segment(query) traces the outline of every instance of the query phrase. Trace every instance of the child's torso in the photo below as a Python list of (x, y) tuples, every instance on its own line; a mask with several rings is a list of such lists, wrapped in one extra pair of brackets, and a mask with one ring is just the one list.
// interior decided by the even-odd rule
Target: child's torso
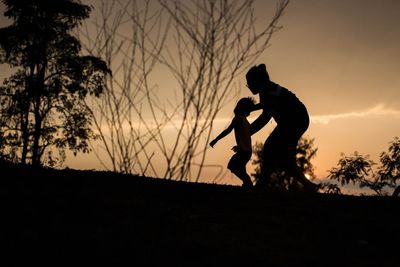
[(250, 128), (250, 124), (246, 118), (247, 117), (241, 116), (235, 116), (235, 125), (234, 129), (236, 141), (237, 145), (240, 150), (248, 151), (252, 152), (251, 135)]

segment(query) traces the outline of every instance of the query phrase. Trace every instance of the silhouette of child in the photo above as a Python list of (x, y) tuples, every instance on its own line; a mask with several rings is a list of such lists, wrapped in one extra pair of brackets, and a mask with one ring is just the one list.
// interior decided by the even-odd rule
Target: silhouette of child
[(250, 177), (246, 171), (246, 163), (250, 160), (252, 153), (251, 135), (250, 128), (250, 124), (246, 118), (255, 108), (255, 104), (253, 98), (241, 98), (238, 102), (234, 110), (234, 117), (231, 122), (229, 126), (218, 135), (215, 139), (210, 142), (210, 146), (213, 147), (218, 141), (226, 136), (233, 130), (234, 130), (237, 145), (232, 149), (235, 153), (231, 158), (228, 164), (227, 168), (233, 173), (240, 179), (242, 180), (244, 188), (251, 188), (253, 184)]

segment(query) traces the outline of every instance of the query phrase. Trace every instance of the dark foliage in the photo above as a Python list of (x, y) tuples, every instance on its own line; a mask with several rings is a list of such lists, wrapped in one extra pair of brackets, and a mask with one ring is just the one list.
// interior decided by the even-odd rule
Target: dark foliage
[[(376, 163), (369, 159), (369, 156), (363, 156), (356, 152), (353, 155), (349, 156), (342, 154), (342, 158), (339, 159), (338, 166), (331, 169), (330, 171), (329, 178), (337, 181), (344, 185), (351, 183), (357, 184), (361, 187), (365, 187), (369, 188), (379, 195), (387, 195), (385, 188), (395, 188), (400, 177), (400, 140), (397, 136), (389, 144), (388, 152), (382, 152), (380, 156), (380, 164), (375, 172), (373, 168), (376, 164)], [(393, 191), (393, 195), (398, 195), (399, 189)]]
[[(305, 174), (311, 178), (315, 178), (314, 167), (311, 161), (316, 155), (318, 148), (314, 148), (314, 139), (303, 137), (299, 140), (297, 148), (297, 153), (296, 157), (298, 165)], [(270, 187), (280, 190), (299, 190), (300, 186), (293, 178), (286, 175), (284, 171), (276, 171), (272, 176), (270, 182)], [(259, 179), (261, 171), (262, 160), (263, 150), (263, 143), (256, 143), (253, 148), (253, 152), (255, 157), (251, 163), (256, 166), (255, 171), (252, 175), (256, 181)]]

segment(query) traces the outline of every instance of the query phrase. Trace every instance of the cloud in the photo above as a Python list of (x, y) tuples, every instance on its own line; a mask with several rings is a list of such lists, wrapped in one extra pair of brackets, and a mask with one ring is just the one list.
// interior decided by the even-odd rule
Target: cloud
[[(334, 120), (345, 119), (359, 118), (363, 118), (375, 116), (400, 116), (400, 110), (392, 109), (385, 106), (385, 104), (379, 104), (371, 108), (364, 110), (355, 112), (341, 113), (337, 114), (310, 116), (311, 122), (315, 124), (319, 124), (326, 125), (330, 123)], [(127, 122), (123, 122), (122, 125), (122, 130), (125, 132), (129, 132), (132, 126), (136, 130), (141, 130), (145, 132), (150, 129), (157, 129), (156, 125), (152, 123), (148, 123), (147, 128), (141, 122), (136, 122), (131, 125)], [(218, 117), (213, 120), (213, 124), (219, 128), (228, 126), (232, 119), (233, 115), (229, 117), (224, 116)], [(178, 128), (182, 122), (182, 120), (177, 119), (172, 121), (171, 121), (162, 127), (162, 130), (177, 130), (177, 126)], [(257, 118), (259, 114), (253, 114), (248, 118), (251, 123)], [(105, 133), (109, 133), (109, 129), (107, 125), (102, 125), (102, 131)], [(204, 119), (199, 122), (204, 124)]]
[(311, 122), (317, 124), (329, 124), (332, 120), (343, 119), (358, 118), (362, 118), (374, 116), (400, 116), (400, 110), (399, 110), (388, 108), (384, 105), (386, 104), (379, 104), (371, 108), (361, 111), (336, 114), (327, 115), (311, 116)]

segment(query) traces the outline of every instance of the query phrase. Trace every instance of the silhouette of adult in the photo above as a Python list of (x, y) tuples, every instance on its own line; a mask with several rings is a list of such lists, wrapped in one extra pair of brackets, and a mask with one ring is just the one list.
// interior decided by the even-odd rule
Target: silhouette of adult
[(306, 178), (296, 162), (296, 150), (299, 139), (307, 129), (309, 125), (309, 116), (306, 108), (302, 102), (291, 92), (287, 89), (271, 81), (264, 63), (250, 68), (246, 75), (247, 86), (254, 95), (258, 94), (260, 98), (260, 103), (256, 105), (256, 109), (262, 109), (262, 113), (251, 125), (251, 135), (257, 132), (261, 129), (273, 118), (277, 124), (276, 128), (272, 132), (265, 141), (262, 158), (263, 162), (261, 168), (261, 176), (259, 180), (256, 184), (257, 187), (267, 187), (271, 176), (277, 170), (283, 170), (289, 175), (301, 183), (306, 191), (316, 191), (317, 186)]

